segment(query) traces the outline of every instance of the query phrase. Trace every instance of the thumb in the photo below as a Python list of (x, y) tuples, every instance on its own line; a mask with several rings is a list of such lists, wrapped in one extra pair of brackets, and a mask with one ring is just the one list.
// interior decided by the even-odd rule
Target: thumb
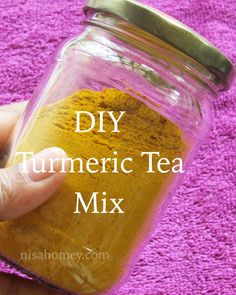
[[(23, 164), (19, 164), (10, 168), (0, 169), (0, 221), (13, 219), (21, 216), (31, 211), (39, 206), (47, 200), (59, 187), (62, 183), (66, 173), (60, 173), (61, 169), (61, 159), (67, 157), (65, 152), (61, 149), (57, 148), (49, 148), (34, 156), (26, 162), (27, 171), (24, 171)], [(52, 172), (49, 171), (50, 163), (54, 163)], [(41, 170), (44, 164), (44, 171), (39, 173), (36, 172), (39, 171), (39, 166)]]

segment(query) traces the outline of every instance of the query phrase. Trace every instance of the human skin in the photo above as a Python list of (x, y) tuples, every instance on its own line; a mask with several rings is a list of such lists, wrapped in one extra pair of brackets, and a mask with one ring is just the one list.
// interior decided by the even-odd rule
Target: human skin
[[(19, 165), (4, 169), (0, 169), (0, 222), (7, 220), (14, 219), (28, 213), (46, 201), (58, 188), (63, 181), (65, 175), (57, 173), (51, 174), (47, 173), (43, 173), (40, 175), (35, 175), (32, 171), (27, 175), (23, 174), (19, 168)], [(3, 273), (0, 273), (0, 294), (3, 295), (56, 295), (61, 293), (45, 287), (31, 280), (26, 280), (16, 276)], [(18, 118), (25, 108), (26, 103), (17, 103), (7, 106), (0, 107), (0, 156), (4, 153), (3, 151), (13, 130)], [(49, 157), (66, 157), (65, 152), (60, 149), (54, 148), (43, 152), (46, 159)], [(58, 166), (58, 171), (61, 169)]]

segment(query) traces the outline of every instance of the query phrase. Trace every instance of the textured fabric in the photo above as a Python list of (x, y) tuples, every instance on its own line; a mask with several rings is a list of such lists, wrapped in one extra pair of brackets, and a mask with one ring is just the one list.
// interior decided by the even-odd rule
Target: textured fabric
[[(181, 185), (173, 200), (144, 250), (130, 278), (122, 287), (118, 294), (143, 294), (147, 295), (160, 294), (165, 295), (210, 294), (231, 295), (236, 294), (236, 239), (235, 235), (236, 217), (236, 117), (235, 113), (236, 105), (236, 90), (234, 86), (230, 91), (222, 95), (213, 102), (214, 120), (208, 139), (197, 154), (189, 171), (185, 176)], [(5, 0), (0, 2), (0, 104), (29, 99), (45, 71), (56, 48), (64, 38), (80, 33), (83, 16), (81, 11), (82, 1), (78, 0)], [(145, 2), (166, 12), (184, 22), (207, 38), (223, 51), (236, 63), (236, 20), (235, 16), (236, 4), (235, 0), (178, 0), (146, 0)], [(0, 270), (11, 271), (6, 265), (2, 265)]]

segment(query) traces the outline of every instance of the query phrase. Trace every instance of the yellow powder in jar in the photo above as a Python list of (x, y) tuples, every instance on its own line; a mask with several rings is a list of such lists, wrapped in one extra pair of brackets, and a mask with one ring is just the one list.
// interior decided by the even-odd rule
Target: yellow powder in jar
[[(66, 177), (65, 181), (55, 195), (39, 208), (28, 214), (14, 221), (0, 223), (0, 252), (31, 273), (35, 274), (51, 284), (67, 290), (81, 294), (94, 294), (112, 289), (120, 280), (129, 267), (131, 260), (139, 245), (143, 241), (153, 222), (156, 212), (173, 177), (172, 173), (163, 174), (159, 173), (147, 174), (147, 158), (140, 157), (141, 151), (159, 151), (162, 157), (166, 157), (171, 161), (177, 157), (183, 157), (185, 153), (185, 146), (180, 129), (173, 123), (156, 112), (140, 101), (125, 93), (115, 89), (106, 89), (101, 92), (83, 90), (53, 104), (43, 107), (38, 113), (20, 144), (18, 151), (27, 151), (36, 153), (51, 146), (58, 146), (65, 150), (69, 157), (74, 158), (80, 157), (84, 159), (94, 158), (111, 157), (113, 151), (117, 151), (119, 158), (133, 157), (132, 168), (134, 172), (128, 174), (122, 173), (97, 173), (93, 174), (85, 173), (69, 173)], [(119, 124), (120, 133), (111, 133), (113, 126), (111, 120), (105, 119), (104, 125), (108, 128), (107, 132), (99, 133), (95, 131), (79, 134), (75, 132), (76, 120), (76, 111), (81, 111), (96, 113), (100, 111), (126, 111), (126, 115), (122, 119)], [(123, 209), (125, 214), (95, 214), (82, 212), (74, 215), (76, 204), (75, 192), (80, 192), (84, 197), (85, 203), (89, 201), (92, 192), (105, 192), (111, 197), (124, 198)], [(89, 123), (84, 119), (83, 125), (88, 127)], [(32, 259), (26, 259), (25, 253)]]

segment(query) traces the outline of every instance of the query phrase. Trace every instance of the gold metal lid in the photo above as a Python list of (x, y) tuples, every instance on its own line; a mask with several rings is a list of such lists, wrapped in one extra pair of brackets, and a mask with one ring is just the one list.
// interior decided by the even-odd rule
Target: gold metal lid
[(156, 9), (150, 7), (134, 0), (87, 0), (83, 10), (86, 14), (88, 10), (105, 12), (119, 17), (135, 25), (139, 28), (164, 41), (192, 58), (207, 68), (210, 72), (214, 74), (224, 86), (225, 90), (229, 88), (233, 80), (235, 72), (234, 66), (229, 59), (214, 46), (203, 37), (180, 22), (166, 14)]

